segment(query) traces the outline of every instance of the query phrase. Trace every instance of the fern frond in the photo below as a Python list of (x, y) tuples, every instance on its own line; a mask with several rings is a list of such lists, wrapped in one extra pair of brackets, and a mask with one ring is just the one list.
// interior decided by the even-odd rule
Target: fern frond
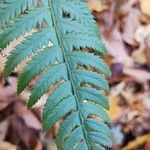
[(28, 36), (25, 41), (24, 41), (19, 45), (17, 45), (15, 49), (12, 52), (8, 58), (8, 61), (6, 63), (5, 72), (5, 76), (8, 76), (15, 68), (19, 63), (25, 59), (30, 56), (34, 53), (39, 52), (37, 51), (45, 45), (48, 46), (48, 44), (51, 38), (50, 33), (51, 33), (51, 29), (49, 28), (44, 29), (46, 28), (44, 28), (37, 32), (32, 34), (33, 35)]
[(4, 1), (5, 3), (0, 4), (0, 19), (1, 21), (0, 28), (4, 27), (6, 24), (7, 23), (12, 19), (13, 19), (19, 15), (27, 9), (28, 9), (28, 10), (32, 8), (32, 7), (37, 5), (38, 0), (6, 0)]
[(67, 80), (68, 80), (67, 74), (67, 70), (65, 64), (59, 64), (55, 65), (48, 70), (46, 71), (45, 72), (40, 78), (36, 84), (28, 101), (28, 107), (32, 107), (42, 96), (50, 87), (62, 79)]
[[(18, 87), (18, 94), (21, 93), (32, 80), (34, 78), (42, 71), (45, 70), (46, 67), (55, 63), (55, 61), (62, 62), (63, 62), (63, 58), (61, 53), (61, 49), (58, 47), (48, 47), (50, 48), (45, 48), (44, 51), (41, 51), (36, 54), (28, 64), (28, 66), (24, 69), (19, 78)], [(23, 79), (27, 78), (26, 79), (26, 80)], [(39, 63), (40, 61), (40, 65)]]
[(102, 95), (100, 91), (90, 88), (84, 87), (80, 88), (78, 90), (80, 96), (80, 100), (82, 101), (86, 100), (85, 99), (90, 101), (94, 103), (102, 106), (106, 109), (109, 109), (109, 104), (107, 99), (103, 94)]
[(80, 49), (80, 47), (84, 47), (85, 48), (87, 47), (92, 48), (99, 52), (104, 53), (105, 53), (104, 45), (100, 40), (99, 42), (99, 38), (95, 37), (92, 36), (92, 34), (86, 33), (84, 34), (84, 38), (82, 38), (83, 34), (83, 32), (81, 32), (74, 34), (75, 35), (71, 34), (71, 33), (64, 36), (63, 35), (64, 40), (68, 41), (67, 42), (67, 46), (68, 44), (70, 48), (75, 47), (78, 49)]
[[(49, 97), (45, 105), (44, 113), (46, 116), (47, 112), (48, 114), (55, 109), (56, 106), (64, 99), (72, 96), (72, 90), (71, 83), (68, 81), (65, 82), (58, 86), (58, 88), (55, 88), (57, 89), (53, 91), (53, 92)], [(47, 130), (49, 128), (48, 126)]]
[(81, 83), (87, 83), (98, 87), (103, 89), (105, 91), (109, 91), (109, 87), (107, 81), (98, 74), (94, 72), (85, 70), (78, 69), (73, 72), (73, 77), (74, 81), (78, 81), (76, 82), (75, 83), (76, 87), (80, 87)]
[[(106, 55), (105, 47), (100, 37), (98, 29), (91, 13), (86, 6), (86, 0), (15, 0), (4, 0), (0, 2), (0, 48), (3, 49), (12, 41), (18, 38), (22, 35), (26, 38), (12, 50), (5, 65), (5, 77), (9, 76), (14, 69), (23, 61), (29, 57), (30, 59), (21, 73), (19, 78), (17, 90), (19, 95), (37, 75), (39, 77), (28, 100), (27, 104), (28, 108), (32, 107), (51, 87), (57, 84), (56, 88), (53, 91), (48, 97), (43, 109), (42, 118), (43, 129), (47, 130), (55, 125), (55, 123), (61, 119), (63, 119), (56, 138), (56, 143), (59, 149), (70, 150), (102, 150), (112, 145), (111, 140), (111, 134), (109, 128), (105, 123), (109, 124), (112, 122), (104, 109), (109, 109), (109, 104), (107, 98), (102, 94), (109, 89), (108, 83), (105, 77), (110, 77), (111, 75), (109, 68), (102, 59), (103, 55)], [(85, 52), (86, 48), (90, 49), (90, 52)], [(99, 53), (102, 57), (98, 56)]]
[(33, 28), (37, 27), (38, 22), (40, 25), (43, 21), (44, 20), (48, 22), (49, 21), (48, 10), (42, 7), (38, 7), (40, 8), (36, 8), (36, 9), (29, 12), (27, 13), (29, 14), (25, 14), (16, 19), (13, 23), (4, 29), (2, 33), (0, 33), (0, 41), (3, 41), (0, 43), (0, 47), (3, 48), (5, 48), (7, 45), (8, 44), (12, 41), (17, 38), (21, 35), (23, 35), (27, 32), (30, 32)]
[(100, 72), (104, 74), (109, 77), (111, 76), (111, 73), (108, 67), (103, 61), (102, 59), (97, 56), (90, 53), (82, 52), (83, 51), (80, 51), (76, 52), (72, 52), (69, 57), (70, 57), (71, 60), (69, 61), (74, 60), (72, 61), (74, 64), (76, 69), (77, 64), (88, 66), (94, 67), (96, 69)]

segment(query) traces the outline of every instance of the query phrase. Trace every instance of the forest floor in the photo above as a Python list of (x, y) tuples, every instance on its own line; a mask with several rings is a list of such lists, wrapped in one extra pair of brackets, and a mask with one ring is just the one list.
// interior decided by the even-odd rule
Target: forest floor
[[(108, 56), (105, 60), (110, 67), (113, 76), (109, 79), (110, 87), (110, 93), (107, 94), (111, 106), (108, 112), (113, 122), (111, 129), (113, 134), (113, 150), (150, 150), (150, 0), (110, 0), (102, 2), (98, 0), (89, 0), (89, 6), (93, 13), (102, 33), (102, 38), (108, 50)], [(34, 80), (23, 93), (19, 96), (16, 95), (16, 91), (17, 79), (21, 69), (24, 65), (24, 61), (7, 80), (3, 80), (3, 69), (6, 56), (16, 44), (20, 42), (22, 37), (9, 46), (3, 55), (0, 54), (0, 150), (18, 150), (16, 149), (25, 150), (57, 150), (54, 141), (59, 124), (57, 124), (51, 129), (47, 133), (43, 133), (42, 130), (40, 118), (43, 103), (47, 97), (46, 93), (40, 102), (31, 110), (27, 110), (25, 101), (28, 97), (35, 82)]]

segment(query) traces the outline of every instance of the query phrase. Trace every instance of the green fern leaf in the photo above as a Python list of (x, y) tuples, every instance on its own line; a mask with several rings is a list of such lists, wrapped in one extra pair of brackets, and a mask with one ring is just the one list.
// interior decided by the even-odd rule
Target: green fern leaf
[(14, 21), (10, 26), (6, 27), (0, 35), (0, 41), (3, 41), (0, 44), (1, 48), (5, 48), (10, 42), (16, 38), (17, 38), (21, 35), (25, 34), (27, 32), (31, 32), (29, 31), (33, 30), (31, 29), (36, 27), (38, 23), (42, 23), (43, 20), (46, 20), (48, 23), (49, 18), (48, 17), (50, 16), (47, 16), (48, 10), (44, 8), (36, 8), (36, 9), (30, 12), (28, 12), (28, 14), (20, 16), (20, 18), (15, 20)]
[(88, 131), (94, 132), (93, 131), (102, 133), (103, 134), (109, 137), (111, 136), (111, 134), (109, 130), (108, 126), (100, 122), (99, 121), (92, 118), (88, 118), (87, 120), (86, 118), (85, 125), (86, 127), (87, 125)]
[(103, 106), (105, 109), (109, 109), (109, 104), (107, 98), (102, 94), (101, 93), (101, 92), (91, 88), (83, 87), (85, 88), (81, 87), (83, 88), (79, 88), (78, 91), (80, 98), (81, 101), (84, 101), (85, 99), (95, 103), (96, 104)]
[[(5, 77), (9, 76), (20, 63), (28, 58), (31, 58), (27, 62), (19, 77), (17, 91), (19, 95), (37, 75), (39, 77), (28, 100), (27, 104), (28, 108), (32, 107), (50, 88), (56, 85), (56, 87), (48, 97), (43, 109), (42, 120), (43, 129), (47, 130), (55, 125), (55, 123), (61, 119), (63, 120), (58, 131), (56, 139), (56, 143), (59, 149), (70, 150), (103, 150), (107, 147), (112, 147), (110, 129), (105, 123), (109, 124), (112, 122), (104, 109), (109, 109), (109, 104), (107, 99), (103, 93), (108, 92), (109, 88), (107, 80), (105, 78), (111, 76), (110, 70), (103, 60), (102, 58), (106, 53), (105, 47), (101, 39), (98, 29), (91, 13), (86, 6), (86, 0), (6, 0), (0, 0), (0, 48), (3, 49), (7, 47), (13, 40), (18, 38), (22, 35), (25, 36), (24, 40), (14, 48), (8, 57), (5, 66)], [(91, 52), (85, 52), (86, 48)]]
[[(71, 146), (73, 149), (77, 143), (80, 143), (80, 141), (84, 140), (84, 135), (82, 127), (81, 126), (77, 128), (72, 131), (72, 132), (66, 140), (64, 144), (64, 149), (68, 149), (69, 150)], [(86, 148), (88, 148), (87, 145)]]
[(85, 141), (83, 141), (79, 143), (75, 149), (78, 150), (83, 150), (88, 149), (87, 146), (87, 145)]
[(80, 51), (78, 52), (72, 52), (69, 57), (70, 57), (71, 60), (69, 61), (74, 60), (74, 62), (75, 68), (77, 64), (88, 66), (94, 67), (95, 68), (99, 71), (107, 76), (109, 76), (110, 78), (111, 74), (111, 73), (108, 67), (103, 61), (103, 60), (98, 57), (98, 56), (90, 54), (91, 53), (87, 53), (85, 52)]
[(76, 82), (75, 83), (75, 84), (78, 88), (81, 84), (82, 83), (88, 83), (101, 88), (106, 91), (110, 90), (109, 89), (109, 87), (107, 81), (103, 78), (97, 73), (90, 71), (78, 69), (73, 72), (73, 77), (75, 81), (78, 81)]
[[(45, 29), (43, 29), (35, 33), (33, 33), (33, 35), (27, 37), (25, 41), (22, 42), (22, 44), (16, 46), (16, 47), (12, 52), (10, 56), (8, 57), (8, 61), (6, 62), (5, 69), (5, 76), (8, 76), (15, 68), (19, 63), (25, 59), (30, 56), (34, 53), (35, 53), (41, 48), (45, 45), (48, 45), (49, 41), (51, 38), (49, 33), (51, 33), (51, 29), (47, 28)], [(36, 43), (38, 44), (35, 44)]]
[(50, 87), (62, 79), (67, 80), (68, 80), (67, 74), (67, 70), (65, 64), (59, 64), (55, 65), (44, 73), (37, 82), (35, 86), (32, 91), (32, 95), (31, 93), (29, 100), (28, 101), (28, 107), (32, 107), (42, 96), (45, 92), (47, 92)]
[[(55, 61), (62, 62), (63, 62), (63, 59), (60, 48), (54, 47), (50, 47), (45, 49), (43, 49), (45, 50), (38, 53), (33, 57), (32, 58), (32, 59), (28, 64), (26, 68), (24, 69), (19, 78), (17, 93), (20, 94), (32, 80), (34, 78), (42, 71), (45, 70), (46, 67), (55, 63)], [(42, 62), (39, 64), (37, 63)], [(10, 66), (10, 64), (7, 65)]]
[(34, 6), (38, 5), (37, 4), (37, 1), (39, 0), (7, 0), (3, 1), (6, 2), (2, 4), (0, 8), (0, 15), (1, 13), (0, 17), (1, 23), (0, 21), (1, 25), (0, 23), (0, 28), (4, 27), (8, 21), (9, 22), (12, 19), (19, 15), (19, 14), (23, 12), (27, 9), (28, 9), (28, 10)]
[(57, 137), (56, 142), (59, 147), (62, 147), (62, 142), (63, 144), (65, 140), (69, 135), (70, 133), (73, 129), (74, 128), (77, 126), (80, 126), (79, 115), (79, 113), (77, 112), (75, 112), (73, 113), (67, 117), (60, 127)]
[(46, 116), (48, 112), (48, 114), (55, 109), (55, 108), (64, 98), (68, 98), (68, 97), (72, 96), (72, 91), (70, 82), (66, 81), (68, 82), (65, 82), (58, 86), (58, 88), (55, 88), (57, 89), (53, 91), (53, 92), (49, 97), (45, 106), (44, 113)]
[(71, 33), (64, 36), (63, 35), (63, 39), (67, 41), (67, 43), (66, 44), (70, 47), (68, 48), (75, 47), (78, 49), (80, 49), (80, 47), (82, 47), (86, 48), (86, 47), (95, 49), (97, 51), (103, 53), (105, 53), (104, 44), (100, 41), (99, 40), (96, 36), (94, 38), (92, 34), (86, 33), (84, 35), (84, 39), (83, 36), (82, 38), (83, 34), (81, 31), (80, 33), (72, 34)]
[(74, 110), (75, 112), (76, 108), (76, 105), (74, 96), (68, 98), (66, 98), (61, 101), (55, 108), (52, 112), (50, 112), (47, 114), (44, 113), (43, 121), (43, 125), (44, 129), (46, 129), (50, 128), (58, 121), (67, 113)]

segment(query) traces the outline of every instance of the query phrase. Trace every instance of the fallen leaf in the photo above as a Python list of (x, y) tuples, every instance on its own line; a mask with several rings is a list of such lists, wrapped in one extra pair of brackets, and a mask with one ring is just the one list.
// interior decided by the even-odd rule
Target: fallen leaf
[(4, 120), (6, 121), (0, 122), (0, 141), (4, 140), (6, 136), (8, 127), (8, 120)]
[(22, 149), (29, 150), (33, 150), (38, 147), (39, 150), (43, 149), (42, 148), (42, 144), (39, 138), (40, 133), (39, 132), (38, 130), (31, 128), (28, 127), (22, 118), (15, 115), (11, 115), (11, 117), (9, 119), (9, 126), (7, 136), (6, 135), (6, 140), (15, 144)]
[(117, 118), (116, 117), (121, 111), (121, 109), (118, 105), (118, 103), (120, 98), (118, 95), (117, 97), (113, 97), (110, 101), (110, 108), (108, 112), (109, 115), (112, 119), (113, 121), (113, 118)]
[(8, 142), (2, 141), (0, 141), (0, 150), (17, 150), (17, 146), (14, 145)]
[(142, 82), (148, 82), (146, 81), (150, 80), (150, 72), (144, 70), (129, 68), (124, 68), (123, 71), (123, 73), (136, 79), (137, 81)]
[(117, 28), (118, 27), (115, 27), (112, 32), (108, 35), (103, 34), (104, 42), (106, 46), (108, 52), (113, 58), (114, 56), (114, 61), (122, 63), (124, 63), (124, 62), (128, 57), (128, 55), (126, 51), (125, 46), (122, 39), (122, 35), (121, 34)]
[(134, 8), (130, 9), (130, 10), (127, 16), (125, 17), (124, 18), (122, 24), (122, 31), (123, 29), (122, 37), (124, 41), (130, 45), (135, 46), (137, 46), (137, 42), (135, 40), (135, 32), (138, 27), (140, 27), (140, 23), (138, 17), (139, 19), (140, 13), (141, 12), (137, 9), (133, 9)]
[(146, 37), (145, 41), (146, 47), (144, 51), (144, 52), (146, 59), (148, 65), (150, 66), (150, 33), (149, 36)]
[(102, 1), (98, 0), (88, 0), (88, 4), (90, 9), (93, 11), (100, 12), (108, 8), (106, 7), (108, 6), (104, 5), (104, 3)]
[(142, 52), (144, 51), (136, 50), (132, 53), (132, 57), (134, 58), (135, 62), (137, 62), (141, 64), (147, 63), (145, 62), (147, 61), (144, 53)]
[(122, 149), (124, 150), (131, 150), (135, 149), (140, 146), (147, 142), (147, 141), (150, 137), (150, 134), (146, 135), (144, 135), (140, 137), (138, 137), (133, 141), (129, 142), (129, 144)]
[(140, 0), (141, 4), (141, 9), (144, 14), (149, 15), (150, 15), (150, 0)]
[(42, 127), (40, 122), (39, 121), (32, 112), (28, 111), (26, 113), (22, 115), (22, 119), (23, 118), (25, 122), (28, 127), (31, 127), (37, 130), (42, 130)]

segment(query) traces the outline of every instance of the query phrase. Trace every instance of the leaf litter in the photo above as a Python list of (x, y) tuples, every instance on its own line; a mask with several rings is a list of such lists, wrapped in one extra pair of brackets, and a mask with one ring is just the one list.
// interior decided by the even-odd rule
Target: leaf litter
[[(112, 76), (109, 81), (110, 85), (110, 93), (107, 95), (109, 99), (111, 108), (107, 113), (111, 116), (113, 123), (112, 125), (113, 143), (114, 141), (113, 150), (150, 150), (150, 73), (150, 8), (150, 0), (106, 0), (102, 2), (98, 0), (89, 0), (89, 6), (93, 13), (102, 33), (102, 37), (107, 48), (108, 52), (108, 58), (106, 58), (106, 62), (110, 67), (112, 72)], [(13, 47), (22, 40), (23, 36), (19, 38), (11, 43), (0, 56), (0, 142), (0, 149), (7, 150), (25, 149), (32, 150), (57, 150), (54, 141), (60, 122), (59, 122), (51, 129), (47, 133), (43, 133), (41, 126), (40, 116), (43, 105), (48, 95), (55, 87), (49, 90), (48, 93), (43, 96), (41, 101), (31, 110), (27, 110), (25, 100), (30, 94), (30, 92), (35, 82), (34, 80), (20, 96), (17, 96), (16, 89), (18, 76), (24, 66), (23, 62), (8, 79), (3, 79), (3, 69), (6, 57)]]

